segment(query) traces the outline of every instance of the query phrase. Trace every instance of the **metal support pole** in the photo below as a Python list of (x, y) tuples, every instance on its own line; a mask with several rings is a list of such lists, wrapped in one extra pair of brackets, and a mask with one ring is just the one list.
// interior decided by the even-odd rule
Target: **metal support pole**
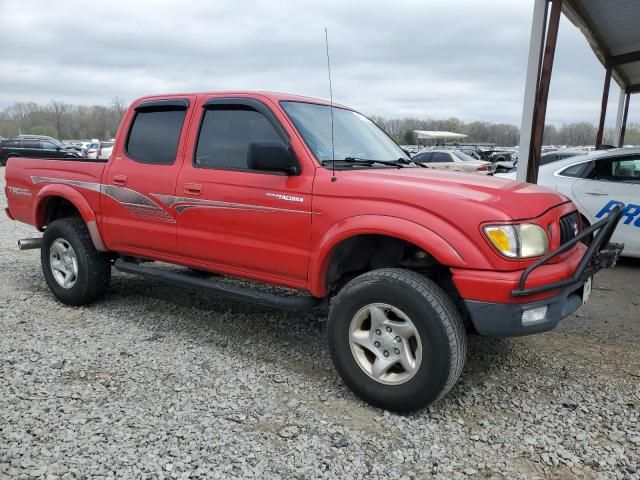
[(620, 134), (619, 145), (617, 146), (622, 147), (624, 144), (624, 140), (626, 128), (628, 112), (631, 94), (627, 91), (626, 95), (624, 111), (621, 128)]
[(609, 94), (609, 90), (611, 78), (611, 67), (607, 67), (606, 71), (601, 104), (601, 109), (599, 125), (596, 137), (595, 145), (597, 149), (599, 147), (603, 144), (602, 143), (605, 123), (607, 106)]
[(520, 181), (526, 181), (526, 173), (529, 161), (529, 155), (535, 103), (539, 84), (540, 66), (542, 54), (542, 47), (544, 39), (546, 26), (547, 6), (547, 0), (535, 0), (530, 39), (522, 119), (520, 133), (520, 138), (516, 178)]
[(545, 121), (547, 104), (554, 59), (562, 5), (562, 0), (551, 0), (551, 9), (549, 17), (545, 47), (535, 107), (531, 136), (530, 154), (527, 169), (526, 181), (530, 183), (537, 183), (538, 174)]
[(624, 107), (626, 99), (626, 94), (625, 90), (622, 86), (619, 93), (618, 106), (616, 118), (616, 123), (613, 144), (619, 147), (622, 147), (621, 140), (621, 132), (622, 124), (624, 113)]

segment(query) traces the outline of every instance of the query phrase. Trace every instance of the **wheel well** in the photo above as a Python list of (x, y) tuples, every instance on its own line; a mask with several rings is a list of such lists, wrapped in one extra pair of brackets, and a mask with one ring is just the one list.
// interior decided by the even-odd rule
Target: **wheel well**
[(338, 290), (351, 279), (364, 272), (381, 268), (400, 267), (423, 272), (432, 271), (439, 268), (447, 269), (440, 264), (430, 255), (420, 247), (401, 239), (384, 235), (364, 234), (366, 235), (357, 235), (344, 240), (333, 248), (327, 269), (326, 280), (327, 291), (334, 292)]
[(80, 213), (72, 203), (66, 199), (61, 197), (51, 197), (46, 203), (44, 213), (42, 226), (46, 226), (55, 220), (62, 218), (81, 217)]
[(344, 285), (357, 276), (371, 270), (396, 267), (414, 271), (429, 278), (438, 284), (452, 299), (460, 311), (466, 324), (470, 322), (467, 309), (454, 284), (449, 267), (440, 263), (431, 255), (421, 247), (401, 239), (384, 235), (365, 234), (354, 236), (344, 240), (334, 247), (332, 251), (325, 279), (327, 291), (331, 296), (337, 293)]

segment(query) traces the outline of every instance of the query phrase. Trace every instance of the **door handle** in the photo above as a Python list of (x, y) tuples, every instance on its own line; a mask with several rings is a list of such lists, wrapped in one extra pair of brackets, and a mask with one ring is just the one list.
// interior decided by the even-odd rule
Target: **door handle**
[(594, 191), (585, 191), (585, 193), (589, 195), (600, 196), (607, 196), (608, 194), (609, 193), (600, 190), (596, 190)]
[(186, 194), (195, 195), (200, 195), (202, 192), (202, 185), (200, 184), (190, 183), (186, 183), (184, 186), (184, 191)]
[(127, 176), (125, 175), (115, 175), (113, 178), (113, 182), (114, 184), (123, 186), (126, 185), (127, 181)]

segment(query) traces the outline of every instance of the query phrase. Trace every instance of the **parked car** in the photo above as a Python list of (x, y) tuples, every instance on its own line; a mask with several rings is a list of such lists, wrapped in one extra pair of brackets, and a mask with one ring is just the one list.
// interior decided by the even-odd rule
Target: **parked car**
[(511, 171), (515, 166), (517, 162), (517, 151), (514, 149), (510, 149), (499, 147), (477, 146), (469, 144), (459, 146), (457, 149), (476, 159), (491, 162), (494, 166), (494, 173), (501, 173)]
[[(591, 153), (586, 155), (575, 156), (541, 166), (538, 177), (538, 184), (552, 188), (562, 193), (574, 201), (581, 215), (584, 226), (589, 226), (606, 217), (615, 205), (624, 205), (622, 221), (612, 237), (612, 241), (626, 244), (622, 255), (633, 257), (640, 257), (640, 148), (626, 148)], [(515, 173), (501, 176), (515, 180)]]
[(540, 165), (544, 165), (576, 156), (589, 154), (589, 151), (573, 149), (560, 149), (540, 154)]
[(26, 138), (9, 139), (0, 141), (0, 164), (5, 165), (9, 158), (16, 157), (45, 158), (76, 158), (80, 156), (73, 151), (66, 148), (60, 143), (54, 140), (52, 141)]
[[(455, 385), (463, 369), (466, 352), (465, 318), (481, 334), (499, 336), (525, 335), (550, 330), (588, 300), (592, 276), (602, 268), (614, 265), (622, 246), (607, 243), (608, 235), (615, 228), (623, 210), (614, 205), (588, 251), (575, 222), (577, 207), (563, 194), (544, 188), (483, 176), (428, 169), (412, 161), (393, 140), (364, 116), (348, 108), (313, 99), (284, 94), (243, 92), (186, 94), (145, 97), (134, 102), (125, 114), (109, 162), (15, 159), (6, 168), (7, 215), (45, 232), (42, 237), (20, 240), (20, 248), (40, 248), (43, 275), (54, 296), (67, 305), (86, 305), (101, 297), (109, 287), (112, 265), (123, 272), (279, 308), (308, 309), (321, 304), (330, 308), (327, 328), (329, 351), (339, 374), (353, 391), (372, 404), (390, 410), (411, 411), (438, 400)], [(236, 285), (149, 264), (153, 260), (298, 289), (299, 296)]]
[(109, 159), (111, 155), (114, 143), (114, 141), (107, 141), (103, 142), (100, 142), (100, 143), (97, 154), (97, 158), (100, 159)]
[(485, 175), (489, 175), (493, 174), (494, 170), (493, 164), (490, 162), (476, 159), (459, 150), (427, 150), (419, 153), (411, 159), (433, 169), (464, 172), (467, 173), (476, 173)]
[(100, 142), (92, 142), (87, 145), (85, 149), (84, 154), (85, 158), (90, 159), (97, 159), (98, 155), (98, 151), (100, 146)]

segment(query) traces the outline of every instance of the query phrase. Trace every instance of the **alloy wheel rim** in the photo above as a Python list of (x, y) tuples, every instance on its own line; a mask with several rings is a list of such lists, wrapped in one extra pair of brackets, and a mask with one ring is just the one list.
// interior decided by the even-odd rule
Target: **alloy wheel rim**
[(50, 261), (50, 267), (55, 280), (62, 287), (66, 289), (72, 288), (76, 283), (78, 276), (78, 263), (76, 254), (73, 248), (69, 242), (61, 237), (52, 242), (49, 253)]
[(371, 378), (380, 383), (390, 385), (397, 385), (405, 383), (415, 376), (419, 369), (422, 361), (422, 344), (419, 333), (411, 319), (399, 309), (391, 305), (383, 303), (374, 303), (362, 307), (352, 318), (349, 331), (349, 343), (352, 354), (359, 367)]

